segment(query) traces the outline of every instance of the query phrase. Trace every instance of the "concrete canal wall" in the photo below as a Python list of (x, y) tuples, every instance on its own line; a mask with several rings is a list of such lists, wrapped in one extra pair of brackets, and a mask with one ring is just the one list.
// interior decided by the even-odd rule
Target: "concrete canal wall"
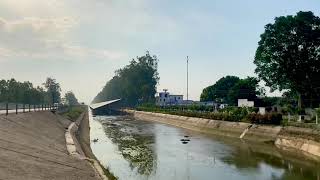
[(199, 118), (181, 116), (157, 113), (138, 111), (128, 110), (124, 110), (128, 113), (132, 114), (136, 118), (141, 120), (150, 121), (154, 121), (171, 125), (183, 128), (197, 131), (210, 134), (226, 136), (230, 137), (239, 138), (250, 141), (267, 142), (273, 143), (278, 147), (284, 149), (290, 149), (297, 150), (310, 154), (308, 155), (316, 156), (320, 157), (320, 132), (313, 130), (305, 128), (287, 127), (277, 126), (257, 125), (248, 123), (238, 122), (232, 122)]
[(291, 148), (295, 149), (320, 157), (320, 134), (319, 130), (312, 129), (306, 128), (292, 127), (288, 126), (290, 127), (283, 127), (278, 135), (278, 136), (275, 142), (275, 145), (280, 148)]
[[(70, 144), (71, 147), (69, 153), (74, 156), (80, 159), (84, 159), (90, 162), (90, 163), (96, 172), (102, 180), (108, 180), (108, 178), (105, 173), (106, 171), (101, 165), (93, 153), (90, 146), (90, 135), (89, 116), (88, 111), (85, 111), (85, 112), (81, 114), (79, 118), (75, 122), (70, 124), (70, 125), (66, 134), (68, 133), (68, 131), (71, 132), (70, 135), (74, 141), (75, 142)], [(68, 140), (67, 142), (67, 148), (68, 146)], [(73, 151), (76, 150), (76, 152)], [(73, 148), (72, 146), (73, 143)]]

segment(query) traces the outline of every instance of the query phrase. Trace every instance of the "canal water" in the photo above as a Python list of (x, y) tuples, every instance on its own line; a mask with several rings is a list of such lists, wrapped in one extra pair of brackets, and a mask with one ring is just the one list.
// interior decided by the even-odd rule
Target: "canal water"
[(91, 148), (99, 161), (121, 180), (210, 180), (214, 179), (219, 180), (267, 180), (271, 179), (276, 180), (280, 179), (297, 180), (311, 179), (320, 180), (320, 166), (318, 162), (302, 157), (298, 153), (283, 151), (276, 148), (271, 144), (255, 144), (242, 141), (239, 139), (211, 136), (155, 122), (149, 122), (138, 120), (128, 116), (91, 116), (90, 123)]

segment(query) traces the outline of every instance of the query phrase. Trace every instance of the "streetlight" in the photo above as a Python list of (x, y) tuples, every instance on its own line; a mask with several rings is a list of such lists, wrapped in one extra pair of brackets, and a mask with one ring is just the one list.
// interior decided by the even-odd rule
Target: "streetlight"
[(189, 86), (188, 81), (188, 77), (189, 79), (188, 74), (188, 65), (189, 59), (187, 55), (187, 105), (189, 103), (188, 92), (188, 84)]

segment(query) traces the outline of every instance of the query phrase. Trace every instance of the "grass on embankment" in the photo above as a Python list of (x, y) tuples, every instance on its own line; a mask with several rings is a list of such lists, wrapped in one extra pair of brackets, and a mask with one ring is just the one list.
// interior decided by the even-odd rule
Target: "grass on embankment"
[(103, 164), (102, 166), (99, 160), (98, 162), (102, 169), (105, 175), (107, 176), (108, 180), (118, 180), (118, 177), (117, 177), (112, 173), (108, 167), (104, 167)]
[(72, 121), (76, 121), (83, 112), (87, 110), (87, 107), (85, 106), (69, 106), (64, 108), (67, 108), (65, 109), (64, 110), (61, 114), (63, 116)]

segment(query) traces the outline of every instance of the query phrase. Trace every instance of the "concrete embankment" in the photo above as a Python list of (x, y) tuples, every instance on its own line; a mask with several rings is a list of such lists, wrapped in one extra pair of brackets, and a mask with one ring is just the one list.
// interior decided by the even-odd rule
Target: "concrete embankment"
[(275, 142), (275, 144), (277, 147), (285, 149), (286, 148), (296, 149), (301, 151), (307, 153), (320, 157), (320, 134), (319, 130), (305, 128), (293, 127), (285, 127), (283, 128), (282, 128)]
[(284, 149), (289, 149), (298, 150), (307, 153), (308, 155), (315, 156), (315, 158), (320, 157), (320, 145), (319, 140), (320, 136), (320, 132), (304, 128), (287, 127), (277, 126), (257, 125), (248, 123), (238, 122), (231, 122), (199, 118), (181, 116), (157, 113), (139, 111), (125, 110), (126, 112), (131, 114), (138, 119), (149, 121), (154, 121), (172, 125), (188, 129), (210, 134), (226, 136), (231, 137), (244, 139), (245, 140), (261, 142), (269, 142), (273, 143), (278, 147)]
[(104, 180), (108, 180), (108, 176), (107, 178), (106, 173), (108, 174), (111, 172), (109, 172), (102, 167), (96, 158), (91, 149), (90, 144), (90, 133), (89, 118), (88, 111), (85, 111), (78, 119), (75, 123), (77, 127), (77, 130), (75, 131), (75, 135), (78, 142), (81, 147), (79, 147), (83, 153), (83, 154), (86, 158), (86, 160), (90, 161), (90, 162), (95, 169), (98, 174), (99, 174), (100, 178)]
[(80, 159), (70, 155), (67, 149), (66, 144), (65, 133), (71, 122), (63, 117), (48, 111), (43, 112), (36, 112), (16, 114), (0, 115), (0, 179), (23, 180), (37, 180), (41, 179), (45, 180), (49, 179), (88, 180), (96, 180), (101, 178), (92, 167), (88, 161)]

